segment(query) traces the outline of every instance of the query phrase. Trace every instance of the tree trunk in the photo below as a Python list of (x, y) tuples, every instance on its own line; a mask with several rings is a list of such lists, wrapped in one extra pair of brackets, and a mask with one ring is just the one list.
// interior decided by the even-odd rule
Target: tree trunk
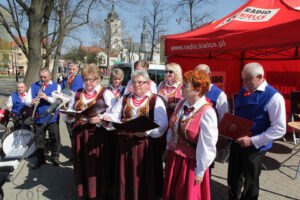
[(65, 32), (63, 28), (60, 32), (58, 40), (58, 42), (55, 55), (54, 58), (53, 68), (52, 73), (52, 79), (53, 81), (57, 81), (58, 75), (58, 66), (59, 60), (61, 56), (62, 45), (63, 45), (64, 40), (64, 36)]
[(42, 66), (41, 46), (42, 36), (43, 31), (42, 20), (44, 8), (44, 1), (36, 0), (32, 0), (31, 4), (31, 8), (32, 10), (29, 14), (29, 27), (27, 32), (28, 44), (28, 48), (29, 52), (28, 57), (28, 66), (26, 75), (24, 81), (27, 86), (29, 86), (34, 82), (39, 80), (39, 71)]

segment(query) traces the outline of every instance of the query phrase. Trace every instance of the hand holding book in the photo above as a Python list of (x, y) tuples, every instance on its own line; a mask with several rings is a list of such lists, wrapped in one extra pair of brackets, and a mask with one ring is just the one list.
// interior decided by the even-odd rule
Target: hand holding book
[(231, 139), (235, 140), (244, 136), (249, 136), (249, 135), (252, 125), (255, 123), (251, 121), (244, 118), (227, 113), (226, 112), (220, 123), (218, 128), (219, 130), (220, 135), (227, 137)]

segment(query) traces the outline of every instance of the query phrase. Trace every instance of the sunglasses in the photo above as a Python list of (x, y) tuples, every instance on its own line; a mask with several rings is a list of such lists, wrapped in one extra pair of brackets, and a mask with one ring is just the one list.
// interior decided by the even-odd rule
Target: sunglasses
[(171, 74), (175, 72), (171, 70), (170, 70), (166, 70), (165, 73), (170, 73)]

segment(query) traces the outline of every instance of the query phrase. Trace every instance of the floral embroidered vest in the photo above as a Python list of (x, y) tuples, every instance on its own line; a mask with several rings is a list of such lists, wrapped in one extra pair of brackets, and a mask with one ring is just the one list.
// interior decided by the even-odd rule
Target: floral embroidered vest
[[(104, 99), (103, 95), (106, 89), (107, 88), (102, 87), (97, 94), (89, 103), (85, 104), (84, 105), (83, 99), (84, 93), (84, 89), (80, 89), (76, 92), (75, 97), (74, 110), (77, 111), (82, 111), (91, 106), (101, 99), (104, 101)], [(79, 120), (80, 122), (80, 119), (77, 119), (77, 121)]]
[[(148, 98), (146, 103), (138, 108), (138, 116), (147, 116), (154, 120), (154, 111), (157, 95), (155, 94), (151, 94), (150, 98)], [(134, 118), (132, 112), (134, 108), (131, 106), (130, 102), (131, 98), (131, 94), (130, 94), (123, 96), (122, 106), (122, 110), (121, 121), (124, 122)], [(129, 135), (131, 134), (119, 132), (121, 133), (118, 134), (125, 135)]]
[[(172, 92), (171, 93), (167, 93), (165, 89), (166, 83), (167, 82), (163, 82), (161, 87), (159, 91), (158, 90), (158, 94), (162, 96), (168, 103), (168, 104), (173, 103), (178, 103), (180, 101), (181, 97), (181, 91), (182, 83), (180, 83), (176, 89)], [(167, 110), (168, 119), (170, 119), (170, 118), (174, 111), (174, 109), (168, 107)]]

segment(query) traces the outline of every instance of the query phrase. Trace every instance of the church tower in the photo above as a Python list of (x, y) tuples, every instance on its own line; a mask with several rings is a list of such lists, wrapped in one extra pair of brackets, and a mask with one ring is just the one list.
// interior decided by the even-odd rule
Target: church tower
[(148, 52), (149, 50), (149, 48), (150, 46), (148, 33), (146, 29), (146, 19), (144, 16), (143, 29), (143, 30), (141, 34), (141, 48), (142, 52)]
[(111, 12), (108, 15), (106, 20), (105, 18), (106, 28), (107, 38), (111, 40), (110, 41), (111, 49), (114, 51), (118, 51), (122, 49), (123, 47), (122, 42), (121, 25), (121, 21), (119, 18), (119, 17), (114, 8), (114, 3), (113, 3)]

